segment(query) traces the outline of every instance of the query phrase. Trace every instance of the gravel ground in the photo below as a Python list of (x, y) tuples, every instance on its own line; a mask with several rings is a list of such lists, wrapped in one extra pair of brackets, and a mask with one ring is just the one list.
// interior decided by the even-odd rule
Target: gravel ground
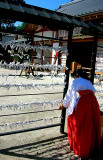
[[(10, 135), (2, 136), (0, 138), (0, 160), (24, 160), (22, 159), (28, 160), (32, 159), (39, 160), (55, 160), (59, 159), (64, 160), (69, 159), (67, 160), (79, 159), (78, 157), (73, 155), (73, 152), (72, 152), (67, 144), (67, 136), (66, 125), (65, 128), (65, 134), (61, 134), (60, 132), (60, 128), (59, 126), (57, 127), (49, 128), (45, 129), (22, 133)], [(25, 123), (18, 125), (2, 127), (0, 130), (1, 134), (2, 133), (10, 131), (10, 132), (15, 130), (32, 128), (37, 127), (54, 124), (56, 124), (60, 122), (61, 111), (57, 111), (58, 105), (56, 105), (52, 106), (48, 104), (48, 105), (37, 106), (33, 105), (31, 108), (29, 105), (26, 107), (19, 107), (18, 109), (13, 107), (12, 109), (6, 107), (0, 110), (0, 124), (9, 123), (25, 122)], [(63, 86), (45, 88), (44, 86), (37, 88), (27, 88), (23, 87), (17, 88), (12, 87), (8, 89), (6, 88), (1, 87), (0, 90), (0, 104), (1, 106), (9, 104), (29, 103), (33, 102), (44, 101), (49, 101), (62, 100), (63, 96), (63, 93), (55, 94), (50, 94), (49, 93), (53, 92), (53, 93), (58, 92), (63, 92)], [(60, 77), (58, 77), (44, 76), (43, 72), (38, 72), (38, 77), (31, 77), (31, 75), (28, 79), (26, 76), (14, 76), (6, 77), (0, 76), (0, 84), (4, 85), (8, 83), (12, 84), (43, 84), (64, 83), (64, 76)], [(10, 74), (19, 75), (20, 71), (15, 72), (14, 70), (2, 69), (0, 69), (0, 74)], [(99, 160), (103, 157), (102, 152), (97, 156), (98, 160)], [(29, 123), (27, 123), (33, 120), (37, 120), (37, 122)], [(25, 95), (24, 97), (24, 94), (40, 94), (38, 95)], [(43, 112), (46, 110), (50, 110), (52, 109), (54, 111), (49, 111)], [(45, 75), (49, 75), (51, 73), (47, 72)], [(45, 92), (49, 94), (47, 94), (41, 94)], [(38, 121), (39, 119), (43, 119), (42, 121)], [(70, 78), (70, 83), (72, 80), (70, 76)], [(11, 95), (17, 95), (17, 96), (9, 96)], [(54, 119), (53, 117), (58, 117)], [(21, 94), (23, 96), (19, 96)], [(101, 109), (102, 111), (102, 106)]]

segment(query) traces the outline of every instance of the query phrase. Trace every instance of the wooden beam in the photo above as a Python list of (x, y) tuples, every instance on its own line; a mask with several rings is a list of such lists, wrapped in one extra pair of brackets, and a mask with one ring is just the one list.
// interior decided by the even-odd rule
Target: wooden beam
[(94, 80), (95, 70), (95, 66), (96, 60), (97, 50), (98, 36), (98, 32), (95, 31), (94, 33), (94, 37), (93, 48), (91, 62), (91, 66), (92, 64), (91, 68), (92, 68), (91, 72), (91, 76), (90, 80), (94, 85)]

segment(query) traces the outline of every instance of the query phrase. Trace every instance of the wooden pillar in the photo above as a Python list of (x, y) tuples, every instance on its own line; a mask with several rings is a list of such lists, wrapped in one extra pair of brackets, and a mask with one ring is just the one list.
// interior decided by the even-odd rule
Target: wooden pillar
[[(61, 60), (62, 54), (62, 50), (60, 50), (58, 56), (58, 65), (61, 65)], [(63, 39), (62, 37), (60, 42), (59, 40), (59, 47), (62, 46), (62, 39)]]
[(15, 38), (15, 40), (18, 40), (18, 35), (16, 33)]
[[(34, 50), (32, 48), (31, 53), (31, 61), (30, 59), (32, 66), (34, 63)], [(32, 36), (30, 40), (31, 41), (31, 45), (34, 45), (34, 38)]]
[[(41, 63), (43, 66), (43, 62), (44, 52), (42, 48), (41, 55)], [(43, 36), (43, 30), (42, 33), (42, 45), (44, 45)]]
[[(73, 30), (73, 26), (70, 26), (68, 36), (68, 47), (67, 45), (68, 49), (68, 54), (66, 60), (66, 66), (68, 69), (69, 70), (65, 70), (65, 77), (66, 75), (65, 80), (65, 85), (64, 89), (63, 98), (64, 98), (66, 93), (68, 89), (69, 79), (70, 66), (70, 62), (72, 53), (72, 38)], [(61, 116), (62, 117), (61, 121), (60, 132), (63, 133), (64, 133), (65, 121), (66, 111), (65, 107), (62, 111)]]
[(92, 67), (90, 80), (94, 85), (94, 81), (95, 69), (95, 65), (96, 61), (97, 49), (98, 37), (98, 33), (99, 32), (95, 31), (94, 36), (93, 48), (92, 55), (92, 63), (91, 61)]
[(33, 66), (34, 62), (34, 50), (30, 51), (32, 52), (31, 55), (31, 63)]
[[(2, 33), (0, 33), (0, 40), (2, 43)], [(0, 20), (0, 32), (1, 30), (1, 18)]]
[(43, 62), (44, 52), (42, 48), (41, 55), (41, 63), (43, 66)]

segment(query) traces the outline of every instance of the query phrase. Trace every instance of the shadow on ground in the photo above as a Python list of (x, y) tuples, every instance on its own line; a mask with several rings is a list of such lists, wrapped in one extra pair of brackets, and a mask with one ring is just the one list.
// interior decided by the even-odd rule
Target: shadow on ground
[(80, 159), (74, 156), (72, 151), (69, 149), (69, 145), (67, 145), (67, 137), (68, 136), (64, 135), (62, 136), (61, 136), (53, 138), (40, 141), (32, 143), (22, 145), (18, 146), (15, 146), (8, 148), (0, 150), (0, 154), (1, 154), (14, 157), (18, 157), (18, 158), (20, 157), (28, 159), (45, 160), (59, 160), (57, 159), (66, 160), (64, 159), (72, 160), (70, 159), (75, 160)]
[[(57, 137), (44, 140), (32, 143), (16, 146), (15, 146), (8, 148), (0, 150), (0, 154), (7, 156), (11, 156), (12, 157), (11, 159), (13, 159), (13, 157), (16, 157), (18, 159), (19, 157), (27, 159), (44, 160), (59, 160), (57, 159), (66, 160), (80, 160), (80, 158), (79, 158), (73, 154), (73, 153), (70, 149), (68, 144), (67, 146), (67, 137), (66, 135), (62, 135)], [(99, 154), (92, 160), (103, 160), (103, 141), (102, 143), (101, 150)]]

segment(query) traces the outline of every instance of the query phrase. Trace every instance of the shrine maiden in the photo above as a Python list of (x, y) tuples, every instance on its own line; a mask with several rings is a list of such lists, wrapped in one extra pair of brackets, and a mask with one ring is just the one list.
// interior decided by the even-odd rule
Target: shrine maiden
[[(74, 79), (66, 94), (64, 98), (64, 102), (63, 105), (58, 109), (63, 109), (63, 107), (67, 108), (67, 115), (68, 113), (67, 121), (67, 125), (68, 139), (70, 147), (70, 149), (74, 151), (74, 154), (79, 155), (79, 157), (83, 158), (87, 158), (91, 155), (95, 155), (93, 154), (100, 149), (101, 141), (101, 130), (100, 111), (99, 106), (96, 98), (94, 94), (95, 93), (95, 89), (91, 82), (88, 79), (85, 72), (81, 69), (76, 69), (73, 74)], [(77, 94), (78, 92), (79, 96), (77, 98)]]

